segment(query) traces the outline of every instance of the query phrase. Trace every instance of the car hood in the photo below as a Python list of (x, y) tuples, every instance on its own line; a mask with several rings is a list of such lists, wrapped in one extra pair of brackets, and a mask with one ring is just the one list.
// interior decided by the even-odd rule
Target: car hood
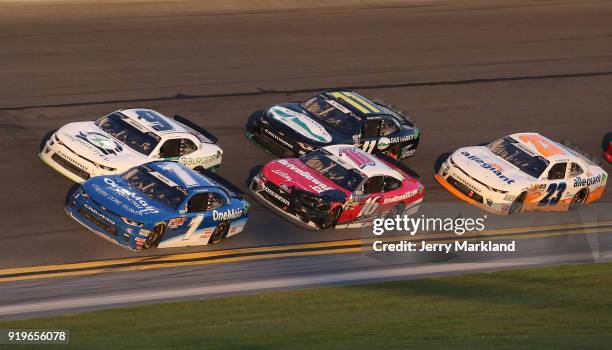
[(292, 158), (288, 159), (281, 159), (269, 162), (262, 170), (263, 175), (271, 182), (285, 190), (289, 191), (293, 187), (309, 192), (315, 195), (319, 195), (332, 192), (341, 192), (347, 195), (351, 193), (337, 185), (330, 180), (307, 166), (298, 159)]
[(141, 223), (154, 222), (162, 221), (174, 214), (165, 206), (152, 200), (140, 192), (133, 189), (119, 176), (98, 176), (86, 181), (82, 186), (84, 190), (91, 198), (95, 202), (106, 209), (116, 214)]
[(477, 146), (475, 147), (467, 147), (459, 149), (451, 155), (452, 161), (462, 170), (472, 178), (496, 189), (507, 191), (513, 190), (519, 190), (529, 186), (535, 179), (517, 168), (503, 159), (494, 154), (486, 146)]
[(264, 116), (265, 120), (269, 123), (273, 130), (279, 131), (295, 140), (319, 146), (323, 146), (331, 144), (344, 143), (348, 141), (352, 143), (352, 139), (339, 133), (332, 128), (318, 121), (310, 116), (299, 104), (293, 103), (276, 105), (267, 110)]
[(121, 170), (126, 170), (134, 166), (148, 161), (148, 157), (132, 149), (126, 145), (113, 138), (108, 134), (99, 128), (92, 122), (83, 122), (71, 123), (64, 126), (57, 131), (56, 135), (64, 145), (79, 155), (98, 164)]

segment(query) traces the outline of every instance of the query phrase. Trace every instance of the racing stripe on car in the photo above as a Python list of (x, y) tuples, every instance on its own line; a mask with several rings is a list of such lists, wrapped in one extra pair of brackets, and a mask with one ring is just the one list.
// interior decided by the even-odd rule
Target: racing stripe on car
[(332, 95), (333, 96), (342, 100), (350, 104), (362, 112), (367, 114), (372, 112), (363, 105), (354, 100), (349, 96), (341, 92), (333, 92)]
[(369, 102), (368, 100), (361, 96), (355, 93), (351, 92), (344, 92), (344, 94), (348, 96), (357, 102), (361, 104), (367, 108), (373, 113), (379, 113), (382, 111), (381, 110)]

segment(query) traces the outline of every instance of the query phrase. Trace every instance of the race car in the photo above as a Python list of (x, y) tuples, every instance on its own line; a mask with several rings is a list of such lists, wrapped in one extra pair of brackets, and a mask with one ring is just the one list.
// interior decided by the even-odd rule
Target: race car
[(321, 148), (300, 158), (279, 159), (267, 163), (252, 180), (248, 190), (252, 196), (265, 206), (303, 227), (313, 229), (362, 227), (370, 225), (374, 219), (383, 216), (394, 218), (398, 215), (415, 213), (424, 196), (424, 187), (415, 179), (411, 177), (390, 161), (373, 156), (358, 148), (346, 145), (333, 145)]
[(612, 132), (608, 132), (604, 137), (602, 143), (603, 148), (604, 152), (603, 155), (604, 157), (607, 161), (608, 162), (612, 164)]
[(39, 155), (44, 162), (73, 181), (80, 183), (94, 176), (121, 173), (135, 166), (155, 160), (169, 160), (179, 162), (192, 168), (214, 170), (220, 166), (223, 152), (217, 144), (217, 140), (211, 133), (182, 117), (176, 115), (173, 120), (151, 109), (125, 109), (114, 112), (95, 121), (75, 122), (63, 126), (48, 138), (44, 144)]
[(409, 118), (392, 106), (369, 100), (355, 92), (347, 91), (325, 91), (301, 103), (283, 103), (255, 113), (249, 119), (246, 126), (246, 135), (251, 141), (276, 157), (285, 158), (300, 157), (321, 147), (338, 144), (355, 145), (370, 153), (382, 153), (398, 160), (412, 156), (417, 149), (420, 132)]
[(466, 147), (456, 150), (441, 166), (435, 177), (440, 184), (460, 199), (491, 212), (502, 215), (512, 214), (525, 210), (562, 211), (576, 208), (583, 204), (590, 203), (600, 198), (605, 190), (607, 173), (590, 159), (571, 148), (547, 138), (537, 133), (516, 133), (499, 139), (485, 146)]
[(231, 184), (211, 172), (200, 173), (176, 162), (156, 161), (135, 167), (120, 175), (97, 176), (86, 181), (69, 196), (65, 210), (74, 219), (90, 230), (104, 238), (122, 247), (133, 250), (156, 247), (163, 248), (213, 244), (235, 235), (242, 231), (247, 221), (249, 210), (249, 203), (243, 199)]

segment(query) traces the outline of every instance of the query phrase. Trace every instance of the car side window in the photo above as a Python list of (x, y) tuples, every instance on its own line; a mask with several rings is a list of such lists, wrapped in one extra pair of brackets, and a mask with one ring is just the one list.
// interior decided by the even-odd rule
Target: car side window
[(396, 124), (393, 120), (387, 119), (382, 119), (380, 125), (380, 131), (379, 135), (382, 136), (387, 136), (392, 134), (398, 131), (398, 128)]
[(363, 187), (363, 193), (366, 194), (370, 194), (374, 193), (383, 192), (384, 182), (384, 177), (382, 176), (373, 176), (366, 181)]
[(369, 120), (363, 125), (362, 130), (362, 137), (366, 138), (377, 137), (378, 135), (379, 124), (379, 120)]
[(189, 154), (192, 153), (197, 150), (197, 147), (195, 143), (189, 139), (181, 139), (180, 148), (180, 156), (184, 156)]
[(565, 177), (566, 170), (567, 166), (567, 163), (558, 163), (554, 165), (553, 165), (549, 171), (548, 174), (548, 178), (549, 180), (553, 180), (564, 179)]
[(187, 205), (187, 212), (191, 213), (196, 212), (203, 212), (207, 210), (209, 195), (208, 193), (200, 193), (193, 196), (192, 196)]
[(212, 210), (217, 209), (225, 205), (225, 201), (223, 197), (220, 194), (216, 193), (209, 193), (208, 201), (207, 206), (207, 210)]
[(571, 163), (570, 172), (570, 177), (578, 176), (579, 175), (583, 173), (583, 169), (577, 164), (575, 163)]
[(181, 143), (181, 139), (171, 139), (166, 141), (165, 141), (163, 145), (161, 146), (159, 154), (160, 158), (164, 158), (179, 157), (180, 153)]
[(384, 186), (383, 188), (384, 192), (387, 192), (395, 190), (401, 187), (402, 182), (395, 178), (390, 176), (385, 176), (384, 181)]

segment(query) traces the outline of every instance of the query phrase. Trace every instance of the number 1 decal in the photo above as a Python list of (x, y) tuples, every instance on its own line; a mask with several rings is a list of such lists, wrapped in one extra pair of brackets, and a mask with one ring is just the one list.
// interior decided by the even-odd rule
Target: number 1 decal
[[(540, 200), (538, 204), (542, 206), (547, 205), (556, 205), (561, 198), (563, 193), (567, 187), (565, 181), (560, 183), (552, 183), (548, 186), (547, 190), (547, 194)], [(555, 192), (557, 192), (556, 196), (552, 197)]]
[[(183, 240), (189, 240), (191, 237), (196, 231), (202, 222), (204, 218), (204, 215), (200, 214), (191, 219), (192, 220), (188, 223), (189, 228), (183, 238)], [(205, 229), (200, 230), (201, 231)]]

